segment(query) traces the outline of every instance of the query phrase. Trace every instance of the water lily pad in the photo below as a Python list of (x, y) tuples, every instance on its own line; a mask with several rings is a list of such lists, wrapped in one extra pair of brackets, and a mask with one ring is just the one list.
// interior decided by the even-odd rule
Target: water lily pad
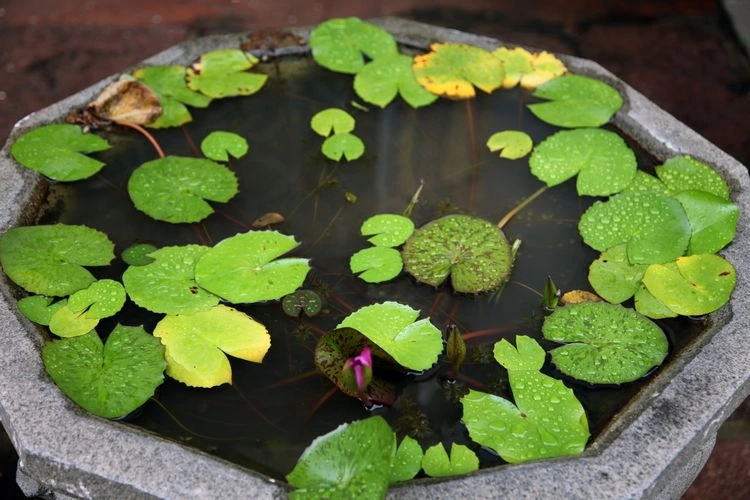
[(221, 98), (235, 96), (245, 96), (253, 94), (260, 90), (267, 79), (267, 75), (256, 73), (246, 72), (260, 61), (254, 56), (239, 49), (224, 49), (210, 52), (202, 55), (199, 61), (190, 66), (187, 70), (187, 84), (189, 88), (212, 98)]
[(379, 27), (362, 21), (354, 16), (347, 18), (331, 19), (320, 24), (311, 32), (309, 42), (313, 57), (317, 64), (336, 72), (352, 74), (358, 73), (365, 65), (365, 56), (372, 60), (398, 53), (396, 42), (390, 33)]
[(461, 475), (477, 470), (479, 467), (479, 462), (475, 453), (464, 445), (453, 443), (451, 446), (451, 453), (449, 457), (442, 443), (438, 443), (425, 451), (422, 463), (422, 467), (426, 474), (432, 477), (441, 477)]
[(364, 153), (365, 147), (363, 142), (355, 135), (348, 133), (339, 133), (327, 138), (322, 145), (321, 150), (326, 157), (335, 161), (340, 161), (343, 157), (348, 161), (353, 161), (361, 157)]
[(112, 316), (121, 310), (124, 305), (126, 298), (126, 293), (124, 287), (119, 282), (109, 279), (103, 279), (94, 282), (85, 289), (77, 291), (70, 296), (68, 300), (67, 307), (74, 313), (84, 313), (87, 318), (94, 319), (101, 319)]
[(499, 156), (503, 158), (512, 159), (519, 159), (527, 155), (531, 150), (533, 146), (533, 142), (530, 136), (524, 132), (512, 130), (508, 130), (493, 134), (488, 140), (486, 144), (491, 152), (495, 152), (500, 151)]
[(644, 264), (669, 262), (682, 255), (688, 247), (691, 231), (690, 224), (683, 208), (677, 200), (656, 192), (641, 191), (620, 193), (605, 202), (595, 202), (580, 218), (578, 228), (585, 243), (598, 251), (602, 251), (626, 242), (628, 259), (631, 263)]
[(106, 266), (114, 257), (114, 245), (104, 233), (88, 227), (57, 224), (13, 228), (0, 237), (0, 264), (8, 277), (14, 282), (31, 293), (52, 296), (65, 296), (86, 287), (95, 281), (94, 276), (82, 266)]
[(430, 368), (436, 361), (443, 349), (442, 334), (427, 318), (416, 322), (420, 312), (406, 305), (390, 301), (364, 307), (352, 313), (339, 324), (337, 328), (350, 327), (360, 332), (391, 356), (399, 364), (411, 370), (420, 371)]
[(133, 172), (128, 183), (128, 192), (137, 209), (157, 220), (173, 223), (199, 222), (214, 212), (206, 200), (225, 203), (231, 199), (238, 191), (237, 179), (234, 173), (225, 167), (209, 160), (185, 157), (169, 156), (144, 163)]
[(284, 297), (282, 301), (282, 308), (285, 314), (291, 317), (298, 317), (304, 311), (305, 316), (309, 317), (313, 317), (320, 313), (323, 305), (323, 301), (317, 292), (310, 290), (296, 290), (295, 292)]
[(247, 153), (249, 148), (246, 140), (241, 136), (232, 132), (220, 131), (214, 131), (205, 137), (201, 144), (201, 151), (207, 158), (217, 161), (229, 161), (229, 156), (239, 159)]
[(630, 309), (617, 305), (600, 302), (586, 302), (560, 307), (546, 318), (542, 330), (544, 337), (549, 340), (568, 344), (551, 351), (552, 361), (561, 372), (577, 379), (596, 384), (619, 384), (636, 380), (643, 377), (651, 370), (662, 363), (668, 352), (668, 341), (661, 329), (652, 321)]
[(149, 264), (153, 262), (154, 258), (150, 257), (149, 254), (157, 250), (157, 247), (151, 244), (142, 243), (132, 245), (126, 249), (121, 254), (121, 259), (127, 264), (131, 266), (141, 266)]
[(167, 314), (186, 314), (209, 310), (219, 302), (219, 297), (202, 288), (195, 280), (195, 266), (198, 259), (208, 251), (207, 247), (196, 245), (163, 247), (149, 254), (154, 261), (146, 265), (129, 267), (123, 274), (123, 283), (131, 300), (139, 306), (153, 312)]
[(534, 93), (535, 97), (547, 99), (551, 102), (536, 103), (528, 106), (532, 113), (544, 122), (561, 127), (573, 128), (578, 127), (596, 127), (606, 124), (622, 106), (623, 101), (619, 93), (613, 88), (605, 83), (595, 79), (579, 75), (566, 75), (551, 80), (538, 87)]
[(402, 245), (414, 233), (414, 224), (411, 219), (402, 215), (392, 214), (380, 214), (371, 217), (364, 221), (360, 229), (363, 236), (372, 236), (367, 240), (372, 244), (379, 247), (396, 247)]
[(674, 263), (649, 266), (643, 278), (643, 282), (653, 296), (677, 314), (689, 316), (698, 316), (710, 313), (722, 307), (729, 299), (736, 283), (736, 273), (731, 263), (718, 255), (702, 254), (678, 258)]
[(355, 498), (384, 498), (388, 487), (391, 461), (396, 449), (396, 441), (394, 433), (384, 419), (378, 415), (363, 420), (341, 425), (331, 432), (315, 439), (305, 450), (292, 471), (286, 476), (287, 482), (297, 490), (290, 493), (290, 498), (334, 498), (338, 499)]
[(660, 319), (679, 316), (663, 303), (654, 297), (642, 283), (634, 297), (635, 308), (638, 313), (653, 319)]
[(354, 118), (347, 112), (338, 108), (329, 108), (315, 114), (311, 120), (310, 126), (316, 133), (324, 137), (329, 137), (331, 133), (338, 134), (345, 134), (354, 130), (356, 122)]
[(393, 53), (379, 58), (369, 63), (358, 72), (354, 80), (354, 88), (358, 96), (365, 101), (384, 108), (399, 94), (412, 108), (417, 108), (431, 104), (436, 100), (437, 96), (428, 91), (417, 82), (412, 71), (412, 58), (406, 55)]
[(462, 99), (475, 97), (475, 86), (485, 92), (490, 93), (501, 86), (505, 75), (502, 62), (486, 50), (465, 44), (448, 43), (442, 44), (436, 43), (431, 45), (431, 53), (419, 55), (414, 58), (413, 70), (416, 80), (429, 91), (437, 95), (453, 99)]
[(196, 282), (205, 289), (233, 303), (251, 303), (279, 299), (293, 292), (302, 285), (310, 269), (309, 260), (302, 258), (277, 258), (297, 247), (298, 243), (293, 236), (284, 235), (275, 231), (253, 231), (233, 236), (218, 243), (198, 260), (195, 270)]
[(379, 283), (391, 280), (399, 275), (403, 268), (403, 264), (400, 252), (392, 248), (382, 247), (371, 247), (359, 251), (352, 255), (350, 262), (351, 273), (358, 274), (361, 279), (369, 283)]
[(462, 398), (463, 418), (472, 440), (495, 451), (507, 462), (515, 463), (544, 458), (577, 455), (582, 452), (589, 437), (588, 423), (584, 409), (571, 390), (560, 381), (539, 372), (545, 360), (545, 352), (537, 342), (527, 336), (516, 336), (517, 350), (506, 340), (496, 343), (494, 351), (495, 359), (508, 370), (509, 381), (516, 404), (501, 397), (473, 390)]
[(643, 275), (648, 265), (644, 264), (630, 264), (627, 255), (627, 247), (623, 244), (606, 250), (590, 265), (588, 277), (590, 283), (598, 295), (611, 303), (620, 303), (632, 297), (640, 288)]
[(397, 482), (406, 481), (415, 477), (422, 467), (422, 461), (424, 454), (421, 445), (414, 439), (409, 436), (405, 436), (399, 445), (391, 464), (391, 468), (390, 483), (392, 484)]
[(26, 318), (35, 323), (42, 325), (48, 325), (53, 315), (61, 308), (67, 304), (67, 299), (65, 299), (54, 302), (55, 298), (41, 295), (33, 295), (22, 298), (16, 303), (19, 310)]
[(688, 249), (688, 254), (716, 253), (733, 240), (736, 232), (736, 228), (739, 215), (739, 210), (736, 205), (718, 196), (704, 191), (688, 190), (679, 193), (675, 196), (681, 203), (691, 225), (692, 233)]
[(662, 165), (656, 167), (657, 176), (668, 188), (673, 195), (686, 190), (698, 190), (708, 192), (724, 199), (729, 199), (729, 188), (720, 175), (709, 166), (689, 156), (685, 155), (669, 159)]
[(147, 401), (163, 381), (164, 362), (164, 349), (156, 339), (141, 328), (117, 325), (108, 337), (104, 345), (95, 331), (79, 337), (54, 341), (46, 344), (42, 349), (42, 356), (47, 372), (64, 393), (80, 406), (94, 414), (106, 418), (118, 418), (127, 415)]
[(133, 72), (133, 76), (153, 90), (157, 95), (161, 104), (162, 112), (158, 119), (147, 126), (154, 128), (162, 128), (179, 126), (192, 121), (192, 117), (186, 105), (198, 108), (206, 108), (213, 99), (200, 93), (192, 91), (186, 84), (186, 69), (181, 66), (153, 66), (142, 68)]
[(671, 190), (662, 182), (657, 178), (641, 170), (638, 170), (631, 184), (623, 190), (623, 192), (640, 191), (655, 191), (667, 195), (671, 195)]
[(55, 312), (50, 319), (48, 327), (52, 333), (60, 337), (68, 338), (77, 337), (91, 332), (99, 323), (99, 319), (87, 317), (84, 311), (75, 312), (71, 310), (67, 304)]
[(14, 159), (24, 166), (37, 171), (49, 178), (58, 181), (74, 181), (91, 177), (104, 167), (104, 163), (89, 157), (84, 154), (107, 150), (111, 147), (106, 140), (93, 134), (85, 133), (77, 125), (63, 124), (53, 124), (36, 128), (24, 134), (15, 141), (11, 148), (11, 153)]
[(465, 215), (451, 215), (435, 220), (418, 229), (405, 245), (403, 255), (406, 271), (419, 281), (434, 286), (440, 286), (450, 275), (453, 288), (456, 292), (470, 293), (478, 293), (495, 289), (508, 279), (512, 266), (511, 248), (502, 232), (492, 224), (482, 219)]
[(607, 196), (623, 190), (633, 181), (637, 168), (635, 155), (620, 136), (608, 130), (585, 128), (558, 132), (544, 140), (536, 146), (529, 160), (532, 174), (550, 186), (555, 186), (577, 175), (577, 190), (579, 195), (600, 196)]
[(122, 78), (110, 84), (91, 102), (86, 106), (86, 111), (92, 114), (98, 119), (105, 122), (126, 123), (140, 125), (148, 124), (159, 118), (163, 111), (157, 94), (145, 84), (135, 80), (128, 76)]
[(253, 362), (261, 363), (271, 344), (270, 337), (265, 327), (245, 314), (232, 308), (222, 305), (218, 305), (209, 310), (196, 313), (164, 317), (156, 326), (153, 334), (160, 339), (166, 349), (167, 375), (191, 387), (212, 387), (232, 382), (232, 372), (227, 355)]
[(503, 83), (503, 88), (512, 88), (519, 84), (524, 88), (534, 88), (565, 73), (566, 69), (563, 63), (552, 54), (544, 52), (533, 54), (522, 48), (509, 49), (505, 47), (500, 47), (492, 53), (502, 62), (505, 72)]

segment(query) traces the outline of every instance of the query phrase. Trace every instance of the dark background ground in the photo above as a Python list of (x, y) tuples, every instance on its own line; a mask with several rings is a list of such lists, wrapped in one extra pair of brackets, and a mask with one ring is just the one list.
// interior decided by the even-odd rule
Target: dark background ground
[[(750, 129), (746, 124), (750, 111), (750, 60), (733, 27), (750, 30), (748, 7), (740, 7), (732, 18), (719, 0), (451, 0), (346, 0), (226, 0), (218, 1), (196, 0), (0, 0), (0, 143), (18, 119), (176, 43), (201, 35), (314, 24), (331, 17), (356, 15), (362, 18), (394, 15), (491, 36), (512, 43), (524, 44), (596, 60), (659, 105), (745, 164), (750, 164)], [(685, 498), (750, 499), (750, 404), (746, 401), (721, 429), (714, 453)], [(7, 436), (0, 431), (0, 498), (15, 498), (21, 495), (14, 483), (16, 457)], [(750, 4), (750, 0), (725, 0), (726, 4)]]

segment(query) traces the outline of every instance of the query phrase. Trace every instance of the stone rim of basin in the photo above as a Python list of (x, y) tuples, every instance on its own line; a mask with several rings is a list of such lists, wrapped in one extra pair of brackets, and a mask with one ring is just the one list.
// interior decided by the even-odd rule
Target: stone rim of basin
[[(737, 268), (738, 283), (729, 304), (710, 316), (709, 327), (691, 346), (664, 368), (580, 457), (502, 466), (447, 480), (417, 480), (392, 488), (392, 493), (400, 498), (449, 497), (492, 497), (523, 494), (537, 498), (679, 496), (695, 477), (710, 453), (719, 425), (750, 393), (750, 346), (741, 342), (741, 334), (750, 328), (750, 314), (742, 305), (747, 303), (750, 262), (742, 258), (750, 253), (750, 231), (746, 215), (739, 219), (736, 241), (721, 253)], [(0, 366), (0, 418), (19, 452), (19, 481), (27, 494), (37, 494), (40, 489), (77, 497), (232, 497), (251, 494), (257, 498), (283, 497), (288, 488), (283, 484), (223, 460), (152, 435), (138, 429), (93, 417), (69, 402), (46, 375), (39, 354), (43, 336), (14, 308), (12, 288), (3, 276), (0, 284), (5, 300), (0, 301), (0, 337), (5, 355)], [(744, 214), (750, 213), (750, 180), (746, 168), (597, 64), (577, 58), (561, 56), (571, 72), (596, 77), (618, 88), (627, 103), (615, 116), (615, 124), (659, 159), (687, 153), (715, 167), (729, 184), (732, 198)], [(63, 118), (70, 109), (82, 106), (118, 76), (114, 75), (76, 94), (25, 118), (16, 125), (0, 156), (0, 232), (25, 221), (25, 212), (36, 210), (43, 196), (43, 183), (38, 175), (18, 168), (8, 154), (13, 139), (34, 126)], [(433, 41), (463, 42), (486, 48), (499, 46), (498, 40), (395, 18), (371, 20), (392, 33), (401, 44), (425, 49)], [(182, 43), (138, 64), (187, 64), (209, 50), (239, 46), (247, 37), (246, 33), (209, 37)], [(261, 52), (269, 57), (308, 53), (307, 45), (297, 45)], [(306, 40), (311, 28), (295, 28), (287, 31)]]

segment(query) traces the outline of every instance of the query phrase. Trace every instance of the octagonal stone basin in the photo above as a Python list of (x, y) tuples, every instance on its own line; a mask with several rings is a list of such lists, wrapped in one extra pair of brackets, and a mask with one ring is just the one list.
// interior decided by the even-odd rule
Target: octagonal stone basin
[[(742, 211), (735, 241), (722, 253), (737, 269), (737, 286), (729, 304), (710, 316), (708, 329), (654, 378), (580, 457), (548, 460), (485, 469), (461, 478), (416, 480), (390, 489), (389, 496), (400, 498), (493, 498), (506, 496), (535, 498), (678, 497), (692, 482), (711, 452), (719, 425), (750, 394), (750, 315), (747, 311), (750, 243), (747, 215), (750, 211), (750, 181), (746, 168), (594, 62), (561, 55), (570, 71), (598, 78), (616, 87), (625, 98), (625, 105), (617, 114), (613, 123), (658, 160), (685, 153), (712, 165), (730, 185), (732, 199)], [(4, 277), (0, 281), (0, 346), (0, 417), (19, 454), (18, 481), (26, 494), (51, 494), (61, 498), (284, 498), (289, 487), (241, 467), (131, 427), (92, 416), (72, 404), (47, 377), (38, 351), (44, 340), (36, 328), (17, 312), (13, 288)], [(62, 119), (71, 109), (83, 106), (117, 76), (113, 76), (54, 105), (30, 115), (17, 124), (0, 155), (0, 232), (32, 220), (45, 194), (46, 182), (33, 172), (19, 168), (9, 156), (10, 144), (22, 133), (37, 126)], [(497, 40), (393, 18), (372, 21), (391, 32), (401, 44), (424, 50), (434, 41), (463, 42), (491, 49), (503, 43)], [(180, 44), (138, 65), (188, 64), (206, 51), (238, 46), (248, 35), (240, 34), (205, 38)], [(268, 57), (307, 53), (306, 44), (262, 51)], [(302, 28), (289, 31), (305, 40), (311, 30)]]

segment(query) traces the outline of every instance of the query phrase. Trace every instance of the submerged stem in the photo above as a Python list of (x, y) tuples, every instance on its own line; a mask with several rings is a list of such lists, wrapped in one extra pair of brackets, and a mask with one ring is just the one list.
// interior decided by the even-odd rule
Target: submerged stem
[(409, 203), (403, 212), (403, 216), (410, 218), (414, 209), (415, 205), (419, 202), (419, 198), (425, 184), (424, 179), (420, 179), (420, 184), (419, 186), (413, 195)]
[(467, 126), (469, 134), (470, 158), (471, 164), (473, 165), (471, 177), (471, 181), (469, 197), (469, 211), (473, 212), (475, 208), (476, 197), (478, 185), (478, 155), (472, 105), (472, 99), (465, 99), (466, 106)]
[(510, 211), (504, 216), (500, 220), (497, 224), (498, 229), (502, 229), (510, 220), (528, 205), (545, 192), (548, 188), (547, 186), (543, 186), (528, 197)]
[(165, 154), (159, 144), (153, 136), (144, 128), (134, 123), (126, 122), (118, 122), (118, 124), (131, 128), (135, 130), (141, 134), (152, 144), (160, 158), (164, 158)]

